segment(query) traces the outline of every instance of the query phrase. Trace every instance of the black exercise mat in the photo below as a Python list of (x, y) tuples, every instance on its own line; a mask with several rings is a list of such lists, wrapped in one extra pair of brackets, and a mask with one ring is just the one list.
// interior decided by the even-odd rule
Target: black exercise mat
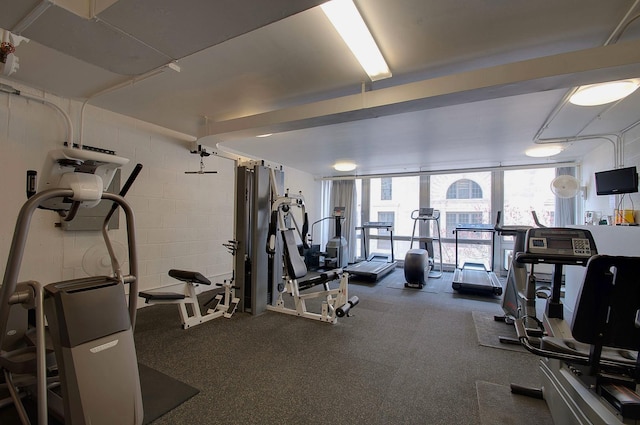
[(441, 281), (432, 278), (427, 280), (426, 284), (421, 288), (413, 287), (409, 287), (405, 286), (405, 282), (403, 278), (403, 280), (390, 281), (387, 285), (388, 288), (399, 289), (405, 289), (408, 291), (420, 291), (432, 293), (440, 293)]
[(516, 339), (517, 335), (514, 326), (503, 322), (494, 320), (494, 314), (485, 312), (473, 311), (472, 315), (478, 338), (479, 345), (520, 352), (528, 352), (525, 348), (520, 345), (508, 344), (500, 342), (499, 337), (506, 337)]
[(139, 363), (139, 369), (144, 411), (144, 419), (143, 424), (147, 425), (199, 393), (199, 390), (145, 365)]
[[(200, 392), (198, 390), (169, 376), (145, 365), (138, 363), (143, 402), (144, 414), (143, 424), (147, 425), (178, 406)], [(20, 421), (13, 405), (0, 409), (0, 423), (4, 425), (19, 425)], [(34, 424), (37, 419), (36, 403), (27, 399), (24, 403), (26, 411)], [(49, 425), (60, 425), (60, 423), (51, 417)], [(0, 399), (4, 397), (5, 393), (0, 393)]]
[(544, 400), (537, 399), (511, 393), (509, 386), (501, 385), (483, 381), (477, 381), (476, 385), (478, 400), (481, 425), (553, 425), (554, 423), (549, 410)]

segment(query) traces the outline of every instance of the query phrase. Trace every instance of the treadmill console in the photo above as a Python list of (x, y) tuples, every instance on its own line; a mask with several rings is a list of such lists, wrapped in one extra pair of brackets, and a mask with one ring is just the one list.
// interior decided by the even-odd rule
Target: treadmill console
[(435, 220), (439, 219), (440, 215), (440, 211), (430, 207), (421, 207), (417, 210), (414, 210), (411, 214), (411, 218), (414, 220)]
[(576, 259), (585, 259), (597, 254), (595, 243), (591, 234), (588, 230), (565, 228), (532, 228), (527, 231), (526, 254), (535, 255), (541, 255), (545, 257), (573, 257)]

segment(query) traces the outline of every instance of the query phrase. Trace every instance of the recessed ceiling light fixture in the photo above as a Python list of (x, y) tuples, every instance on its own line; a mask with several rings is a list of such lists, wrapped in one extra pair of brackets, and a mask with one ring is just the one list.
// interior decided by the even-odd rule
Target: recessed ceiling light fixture
[(636, 79), (631, 79), (627, 80), (623, 80), (582, 86), (573, 94), (569, 100), (571, 103), (580, 106), (594, 106), (601, 105), (619, 100), (633, 93), (640, 85), (640, 80)]
[(355, 170), (357, 166), (354, 162), (348, 161), (340, 161), (342, 162), (338, 162), (332, 167), (337, 171), (341, 171), (346, 172)]
[(348, 46), (372, 81), (375, 81), (391, 77), (392, 74), (363, 19), (352, 0), (331, 0), (321, 5), (322, 9), (337, 31)]
[(538, 158), (543, 157), (548, 157), (556, 155), (563, 151), (563, 147), (560, 145), (541, 145), (543, 146), (538, 146), (525, 150), (525, 154), (530, 157), (534, 157)]

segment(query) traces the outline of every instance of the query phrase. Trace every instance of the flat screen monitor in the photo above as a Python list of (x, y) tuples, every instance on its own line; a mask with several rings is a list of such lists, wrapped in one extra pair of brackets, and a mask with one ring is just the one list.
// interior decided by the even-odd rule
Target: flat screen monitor
[(638, 174), (635, 166), (625, 168), (610, 170), (595, 173), (595, 182), (597, 195), (605, 195), (631, 193), (638, 192)]

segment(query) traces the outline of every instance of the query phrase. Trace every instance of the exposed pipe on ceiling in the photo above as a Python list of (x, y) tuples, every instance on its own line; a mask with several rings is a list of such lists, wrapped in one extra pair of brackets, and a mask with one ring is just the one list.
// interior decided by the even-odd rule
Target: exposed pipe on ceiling
[(56, 104), (44, 98), (39, 97), (24, 93), (16, 89), (11, 86), (4, 84), (0, 84), (0, 91), (8, 94), (22, 97), (39, 102), (52, 108), (59, 112), (64, 118), (67, 129), (67, 140), (70, 145), (74, 144), (73, 143), (74, 131), (72, 122), (68, 113)]
[(499, 171), (544, 168), (553, 167), (574, 167), (578, 165), (576, 162), (556, 162), (544, 164), (528, 164), (520, 165), (467, 168), (457, 168), (426, 171), (400, 172), (393, 173), (371, 174), (361, 174), (318, 177), (314, 180), (323, 181), (367, 179), (389, 177), (406, 177), (464, 173)]
[(544, 144), (567, 143), (586, 140), (596, 140), (600, 139), (608, 141), (612, 143), (614, 160), (614, 168), (618, 168), (622, 163), (621, 151), (623, 143), (621, 133), (614, 133), (610, 134), (595, 134), (589, 135), (564, 137), (543, 139), (539, 139), (534, 142), (537, 144)]
[(36, 6), (15, 25), (11, 30), (12, 33), (19, 35), (35, 22), (53, 3), (51, 0), (41, 0)]
[(84, 127), (84, 115), (86, 106), (89, 102), (97, 97), (114, 91), (126, 87), (131, 86), (138, 82), (139, 82), (163, 72), (168, 65), (163, 65), (143, 75), (130, 78), (125, 81), (112, 86), (94, 93), (87, 97), (83, 103), (81, 108), (80, 115), (79, 134), (78, 147), (81, 149), (83, 145)]
[[(631, 23), (640, 17), (640, 14), (630, 18), (640, 3), (640, 0), (636, 0), (604, 43), (603, 46), (614, 44), (618, 41)], [(543, 143), (541, 137), (542, 133), (546, 130), (551, 123), (568, 102), (570, 98), (580, 87), (574, 87), (567, 92), (551, 111), (536, 133), (533, 139), (534, 143)], [(564, 138), (557, 138), (558, 142)], [(585, 129), (583, 128), (578, 134)], [(599, 137), (591, 137), (595, 139)]]

